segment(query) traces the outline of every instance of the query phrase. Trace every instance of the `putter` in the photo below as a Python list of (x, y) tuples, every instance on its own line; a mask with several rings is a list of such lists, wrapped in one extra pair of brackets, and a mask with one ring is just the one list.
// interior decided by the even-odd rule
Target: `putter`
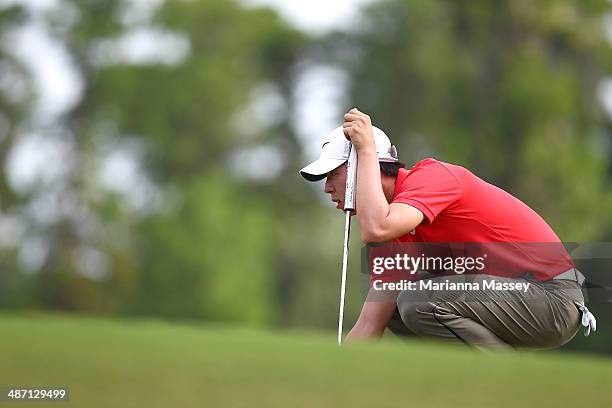
[(338, 329), (338, 345), (342, 344), (343, 321), (347, 273), (349, 249), (350, 228), (351, 220), (351, 211), (355, 211), (355, 186), (356, 182), (357, 154), (356, 149), (354, 149), (351, 142), (349, 142), (349, 158), (347, 162), (347, 175), (345, 193), (344, 209), (345, 213), (345, 223), (344, 238), (343, 257), (341, 283), (339, 312)]

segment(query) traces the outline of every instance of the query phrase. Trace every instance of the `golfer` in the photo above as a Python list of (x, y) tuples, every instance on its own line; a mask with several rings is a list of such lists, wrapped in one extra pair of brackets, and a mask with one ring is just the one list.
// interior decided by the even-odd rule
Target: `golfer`
[[(553, 348), (563, 345), (574, 337), (582, 324), (587, 332), (595, 329), (595, 319), (585, 306), (581, 286), (585, 278), (575, 267), (555, 233), (539, 215), (522, 202), (503, 190), (479, 178), (463, 167), (428, 158), (416, 163), (409, 171), (398, 159), (395, 148), (382, 130), (372, 126), (369, 116), (354, 108), (345, 114), (343, 126), (332, 131), (324, 140), (320, 158), (302, 169), (300, 174), (310, 182), (326, 179), (324, 190), (339, 209), (343, 209), (349, 141), (357, 152), (356, 207), (355, 213), (360, 225), (363, 243), (478, 243), (512, 248), (510, 262), (514, 267), (504, 268), (497, 262), (483, 262), (471, 271), (439, 274), (423, 268), (407, 273), (410, 289), (398, 289), (397, 275), (399, 264), (388, 271), (371, 273), (371, 285), (358, 320), (347, 336), (348, 341), (380, 338), (386, 328), (399, 335), (428, 337), (464, 343), (480, 349)], [(537, 252), (529, 243), (546, 243), (557, 249)]]

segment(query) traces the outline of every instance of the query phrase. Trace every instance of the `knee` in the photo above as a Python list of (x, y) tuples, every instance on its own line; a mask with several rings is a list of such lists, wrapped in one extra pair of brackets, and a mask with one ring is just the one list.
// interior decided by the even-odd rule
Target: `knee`
[(397, 307), (401, 318), (405, 326), (412, 332), (416, 334), (421, 335), (425, 333), (428, 322), (432, 317), (432, 312), (433, 305), (429, 302), (425, 302), (412, 298), (406, 290), (398, 295), (397, 303)]

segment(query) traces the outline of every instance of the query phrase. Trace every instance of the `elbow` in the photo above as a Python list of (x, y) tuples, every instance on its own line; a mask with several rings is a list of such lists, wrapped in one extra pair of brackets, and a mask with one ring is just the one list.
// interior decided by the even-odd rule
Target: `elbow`
[(361, 234), (361, 239), (364, 244), (376, 243), (380, 243), (385, 241), (386, 239), (382, 230), (370, 228), (371, 229), (362, 229)]

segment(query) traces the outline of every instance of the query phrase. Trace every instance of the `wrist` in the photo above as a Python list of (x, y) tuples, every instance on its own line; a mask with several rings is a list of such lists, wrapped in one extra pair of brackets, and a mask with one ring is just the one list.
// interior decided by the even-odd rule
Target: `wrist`
[(376, 149), (375, 146), (373, 146), (367, 145), (369, 146), (365, 146), (357, 147), (357, 151), (360, 157), (362, 158), (366, 156), (370, 156), (377, 157)]

